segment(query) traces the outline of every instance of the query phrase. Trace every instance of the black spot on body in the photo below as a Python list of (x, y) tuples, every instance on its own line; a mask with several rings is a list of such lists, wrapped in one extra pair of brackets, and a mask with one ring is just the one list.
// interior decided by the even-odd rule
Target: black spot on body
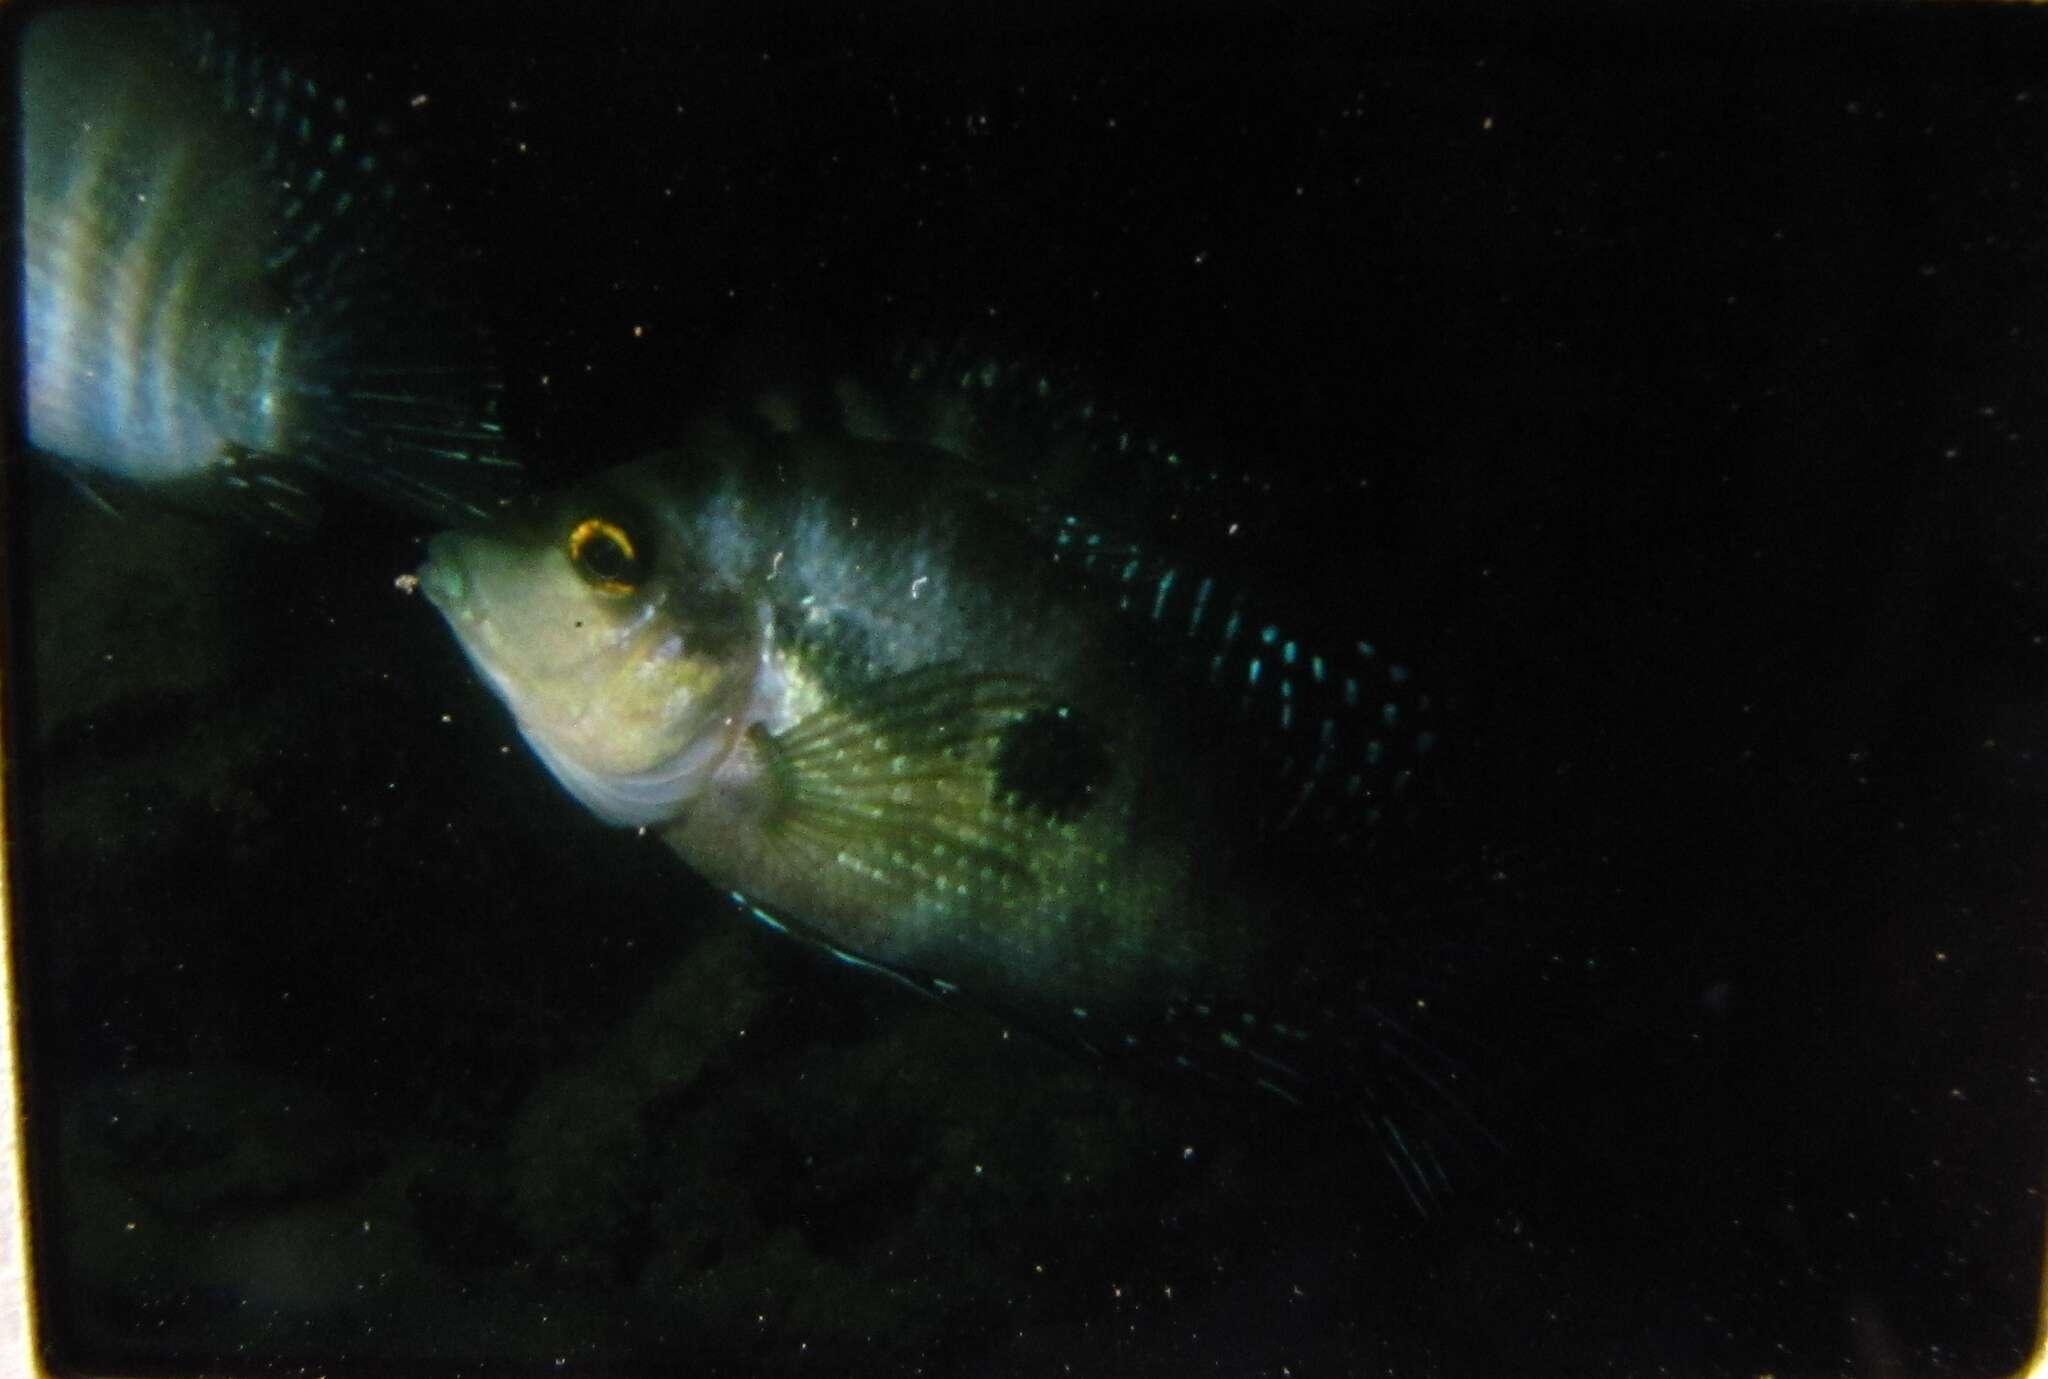
[(996, 754), (996, 797), (1016, 808), (1037, 810), (1064, 822), (1084, 813), (1111, 768), (1110, 757), (1099, 736), (1087, 720), (1064, 706), (1037, 711), (1017, 722), (1005, 732)]

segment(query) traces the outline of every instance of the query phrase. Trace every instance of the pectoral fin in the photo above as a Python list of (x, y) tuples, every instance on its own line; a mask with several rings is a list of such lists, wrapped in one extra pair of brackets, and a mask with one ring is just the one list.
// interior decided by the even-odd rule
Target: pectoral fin
[(903, 900), (921, 894), (953, 903), (984, 888), (1014, 883), (1028, 874), (1034, 849), (1064, 824), (1053, 813), (1029, 806), (1008, 783), (1005, 752), (1021, 726), (1056, 708), (1048, 686), (1030, 677), (975, 674), (942, 665), (874, 681), (778, 736), (754, 733), (771, 781), (770, 836), (815, 864), (836, 867)]

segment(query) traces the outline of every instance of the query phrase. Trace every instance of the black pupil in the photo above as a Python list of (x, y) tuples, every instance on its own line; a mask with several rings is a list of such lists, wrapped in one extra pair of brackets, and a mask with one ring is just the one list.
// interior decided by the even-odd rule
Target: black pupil
[(581, 547), (580, 556), (584, 568), (597, 579), (607, 581), (624, 581), (631, 574), (633, 562), (626, 549), (617, 539), (606, 533), (599, 532), (587, 539)]

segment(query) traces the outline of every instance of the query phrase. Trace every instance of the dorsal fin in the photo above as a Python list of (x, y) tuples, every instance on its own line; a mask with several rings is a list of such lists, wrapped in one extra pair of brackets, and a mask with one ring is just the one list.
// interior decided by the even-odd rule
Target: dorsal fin
[(1368, 837), (1424, 769), (1439, 742), (1428, 679), (1383, 645), (1361, 597), (1340, 598), (1338, 608), (1304, 607), (1271, 594), (1260, 563), (1265, 548), (1247, 529), (1271, 520), (1261, 481), (1249, 467), (1233, 468), (1162, 442), (1061, 369), (1006, 362), (979, 344), (918, 342), (895, 345), (880, 372), (836, 378), (822, 390), (780, 389), (759, 400), (757, 418), (775, 431), (834, 428), (862, 438), (928, 446), (1032, 536), (1044, 556), (1125, 616), (1156, 669), (1176, 683), (1197, 685), (1212, 702), (1206, 718), (1247, 745), (1265, 767), (1261, 808), (1276, 832), (1314, 826), (1346, 844)]

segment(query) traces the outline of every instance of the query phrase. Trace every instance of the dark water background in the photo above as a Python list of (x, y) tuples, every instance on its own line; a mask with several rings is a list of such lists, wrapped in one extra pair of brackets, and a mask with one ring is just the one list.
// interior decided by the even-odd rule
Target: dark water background
[(1410, 900), (1488, 916), (1492, 981), (1463, 1017), (1530, 1072), (1488, 1111), (1499, 1151), (1468, 1156), (1442, 1208), (1420, 1218), (1355, 1136), (1188, 1105), (825, 963), (744, 923), (654, 842), (600, 828), (544, 777), (427, 606), (392, 587), (421, 558), (414, 526), (342, 501), (319, 540), (289, 547), (166, 512), (109, 520), (28, 474), (14, 488), (28, 544), (10, 751), (43, 1326), (57, 1359), (104, 1369), (442, 1373), (2005, 1374), (2026, 1356), (2040, 1289), (2048, 709), (2048, 26), (2039, 15), (1958, 8), (1778, 8), (1699, 13), (1145, 9), (1110, 18), (616, 6), (584, 17), (519, 6), (295, 17), (282, 41), (396, 103), (416, 94), (499, 315), (515, 430), (550, 480), (631, 459), (743, 384), (764, 340), (840, 343), (888, 327), (961, 331), (1070, 368), (1191, 453), (1271, 482), (1249, 505), (1271, 573), (1358, 620), (1440, 686), (1446, 754), (1428, 876), (1404, 878)]

